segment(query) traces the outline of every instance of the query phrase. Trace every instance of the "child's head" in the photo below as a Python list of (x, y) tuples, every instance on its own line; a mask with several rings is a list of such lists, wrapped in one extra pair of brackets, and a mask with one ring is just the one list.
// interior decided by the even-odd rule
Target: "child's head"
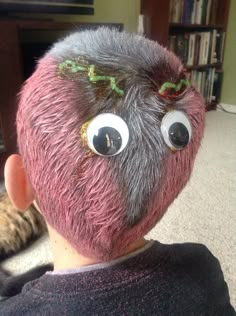
[(190, 86), (180, 60), (158, 44), (142, 37), (105, 29), (94, 31), (87, 31), (73, 34), (54, 45), (50, 51), (39, 61), (36, 71), (27, 81), (21, 91), (17, 121), (18, 144), (24, 167), (35, 197), (47, 222), (76, 249), (85, 256), (105, 260), (119, 256), (128, 245), (142, 237), (157, 223), (189, 179), (195, 156), (203, 134), (204, 116), (203, 99), (195, 89)]

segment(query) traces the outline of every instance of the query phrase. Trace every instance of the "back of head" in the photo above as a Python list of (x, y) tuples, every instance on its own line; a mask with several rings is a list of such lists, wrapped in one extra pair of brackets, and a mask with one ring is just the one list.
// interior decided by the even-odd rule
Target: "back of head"
[(28, 177), (37, 198), (41, 211), (47, 222), (61, 234), (76, 249), (82, 254), (88, 257), (106, 260), (119, 256), (128, 245), (142, 237), (155, 225), (184, 186), (189, 178), (203, 132), (204, 118), (204, 110), (203, 99), (189, 83), (180, 60), (173, 54), (154, 42), (139, 36), (102, 28), (95, 31), (77, 32), (55, 44), (49, 52), (39, 61), (36, 71), (26, 82), (21, 92), (17, 119), (18, 145)]

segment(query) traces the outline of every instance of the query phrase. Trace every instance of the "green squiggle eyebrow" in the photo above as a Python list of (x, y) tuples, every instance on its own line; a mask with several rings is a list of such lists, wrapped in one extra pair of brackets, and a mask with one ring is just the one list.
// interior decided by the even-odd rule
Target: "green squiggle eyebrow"
[(87, 71), (87, 68), (82, 66), (79, 66), (75, 61), (71, 60), (65, 60), (64, 62), (59, 64), (59, 70), (63, 71), (66, 67), (66, 69), (70, 69), (70, 72), (75, 73), (79, 71)]
[(181, 79), (179, 83), (177, 84), (172, 83), (168, 82), (166, 82), (163, 84), (162, 85), (160, 89), (159, 88), (159, 93), (162, 94), (164, 93), (166, 89), (171, 89), (171, 88), (175, 90), (177, 92), (181, 90), (182, 86), (190, 87), (191, 85), (190, 81), (187, 79)]
[(64, 62), (60, 63), (58, 67), (61, 72), (65, 70), (67, 70), (71, 73), (84, 72), (88, 72), (88, 78), (90, 82), (105, 81), (110, 81), (110, 85), (112, 90), (116, 92), (119, 96), (123, 96), (125, 91), (119, 88), (118, 87), (116, 83), (116, 78), (112, 76), (98, 75), (95, 72), (95, 65), (90, 65), (87, 67), (79, 65), (78, 63), (72, 60), (65, 60)]
[(94, 82), (106, 80), (110, 80), (110, 84), (113, 91), (114, 90), (119, 96), (123, 96), (124, 95), (124, 91), (118, 88), (116, 84), (116, 80), (115, 77), (109, 76), (99, 76), (95, 74), (95, 65), (90, 65), (89, 68), (88, 77), (89, 75), (89, 80), (92, 82)]

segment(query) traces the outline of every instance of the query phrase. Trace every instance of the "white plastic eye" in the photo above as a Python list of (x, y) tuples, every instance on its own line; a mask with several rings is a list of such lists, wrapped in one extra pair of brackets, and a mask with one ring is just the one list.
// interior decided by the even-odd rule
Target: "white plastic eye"
[(101, 156), (106, 156), (106, 157), (118, 155), (127, 145), (129, 138), (129, 131), (127, 126), (123, 119), (118, 116), (114, 114), (109, 113), (105, 113), (97, 116), (93, 119), (90, 122), (87, 129), (87, 143), (90, 149), (95, 153)]
[(172, 150), (180, 150), (186, 147), (189, 143), (191, 139), (192, 135), (192, 128), (191, 123), (185, 113), (181, 111), (174, 110), (167, 113), (162, 120), (161, 127), (161, 131), (164, 138), (164, 140), (167, 146)]

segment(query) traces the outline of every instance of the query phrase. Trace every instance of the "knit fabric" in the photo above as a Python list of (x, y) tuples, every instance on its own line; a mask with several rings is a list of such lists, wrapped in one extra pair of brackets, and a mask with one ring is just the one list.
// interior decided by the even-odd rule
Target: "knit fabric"
[(36, 280), (25, 285), (21, 294), (0, 303), (0, 315), (9, 316), (23, 316), (88, 315), (124, 315), (193, 316), (232, 316), (236, 314), (230, 303), (229, 293), (218, 261), (204, 245), (190, 243), (167, 245), (155, 242), (152, 246), (140, 253), (114, 265), (100, 269), (72, 274), (56, 275), (47, 274)]

